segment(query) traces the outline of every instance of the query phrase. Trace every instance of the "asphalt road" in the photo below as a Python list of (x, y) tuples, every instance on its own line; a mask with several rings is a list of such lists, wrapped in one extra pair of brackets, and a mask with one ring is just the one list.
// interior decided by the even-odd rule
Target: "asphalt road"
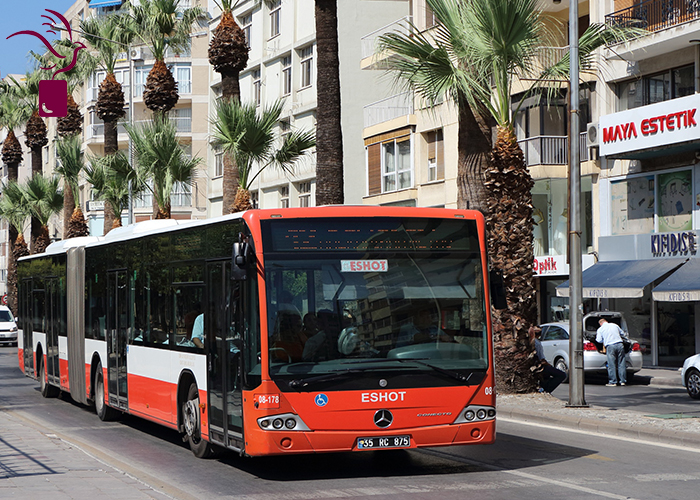
[(81, 447), (99, 459), (129, 473), (176, 499), (204, 499), (234, 498), (250, 500), (326, 498), (419, 499), (595, 499), (599, 498), (680, 499), (695, 498), (700, 487), (700, 451), (651, 445), (643, 442), (617, 439), (514, 422), (499, 422), (497, 444), (489, 446), (439, 448), (416, 451), (395, 451), (313, 455), (297, 457), (246, 458), (228, 456), (215, 460), (197, 460), (176, 433), (139, 419), (126, 416), (119, 422), (101, 423), (92, 409), (72, 402), (69, 398), (42, 399), (36, 382), (23, 376), (16, 366), (16, 348), (0, 348), (0, 409), (12, 412)]

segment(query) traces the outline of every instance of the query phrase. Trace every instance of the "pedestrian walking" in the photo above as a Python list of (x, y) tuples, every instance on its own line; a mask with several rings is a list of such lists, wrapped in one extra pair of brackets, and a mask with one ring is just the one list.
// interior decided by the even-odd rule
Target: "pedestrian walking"
[(599, 321), (600, 328), (597, 330), (596, 341), (603, 344), (603, 348), (607, 358), (607, 367), (609, 380), (607, 386), (617, 386), (619, 381), (621, 386), (626, 386), (626, 363), (624, 345), (622, 339), (626, 337), (622, 329), (616, 324), (610, 323), (602, 317)]

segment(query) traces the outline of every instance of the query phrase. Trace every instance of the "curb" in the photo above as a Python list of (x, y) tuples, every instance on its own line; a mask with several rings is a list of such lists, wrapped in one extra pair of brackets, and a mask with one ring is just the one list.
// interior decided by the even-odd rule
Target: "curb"
[(606, 421), (604, 417), (582, 417), (578, 415), (563, 415), (559, 414), (551, 415), (545, 413), (520, 409), (497, 407), (497, 416), (503, 418), (522, 422), (542, 424), (613, 436), (649, 441), (657, 443), (696, 448), (700, 448), (700, 433), (663, 429), (640, 425), (635, 427), (623, 423)]

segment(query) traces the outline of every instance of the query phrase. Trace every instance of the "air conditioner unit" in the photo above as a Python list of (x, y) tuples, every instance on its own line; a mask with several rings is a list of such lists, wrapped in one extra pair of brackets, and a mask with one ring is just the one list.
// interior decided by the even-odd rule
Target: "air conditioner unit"
[(133, 60), (142, 60), (144, 59), (144, 55), (143, 50), (142, 48), (132, 48), (130, 53), (132, 61)]
[(587, 126), (586, 141), (587, 147), (591, 148), (599, 146), (599, 136), (598, 123), (589, 123)]

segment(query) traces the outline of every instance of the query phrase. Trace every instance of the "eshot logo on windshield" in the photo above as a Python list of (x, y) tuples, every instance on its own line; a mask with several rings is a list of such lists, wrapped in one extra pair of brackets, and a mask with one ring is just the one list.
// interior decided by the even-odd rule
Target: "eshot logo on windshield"
[(388, 268), (388, 260), (341, 260), (341, 272), (387, 272)]
[(320, 393), (322, 394), (317, 394), (314, 399), (315, 404), (320, 407), (323, 407), (327, 405), (328, 401), (328, 396), (324, 394)]

